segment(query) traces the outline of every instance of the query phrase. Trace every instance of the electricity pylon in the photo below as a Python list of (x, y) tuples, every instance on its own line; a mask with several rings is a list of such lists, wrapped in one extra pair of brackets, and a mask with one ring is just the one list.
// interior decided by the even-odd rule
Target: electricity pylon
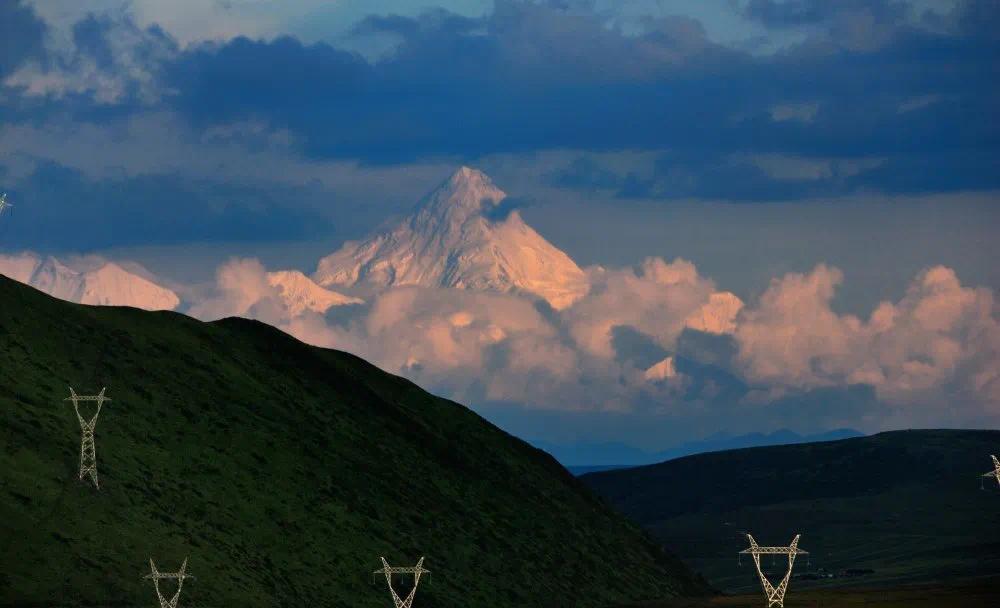
[[(179, 571), (174, 573), (162, 573), (158, 571), (152, 558), (150, 559), (151, 574), (145, 576), (142, 578), (152, 579), (160, 604), (160, 608), (177, 608), (179, 598), (182, 588), (184, 580), (188, 578), (192, 579), (196, 578), (185, 573), (187, 558), (185, 558)], [(177, 590), (171, 598), (167, 599), (161, 592), (159, 586), (160, 579), (177, 579)]]
[[(384, 573), (395, 607), (396, 608), (411, 608), (420, 579), (422, 574), (431, 572), (421, 567), (425, 557), (420, 558), (415, 567), (393, 567), (389, 566), (384, 557), (380, 557), (384, 568), (374, 571), (374, 574)], [(414, 585), (405, 599), (400, 598), (392, 586), (391, 574), (403, 574), (409, 573), (414, 574)]]
[[(768, 608), (775, 605), (783, 608), (783, 600), (788, 588), (789, 581), (796, 556), (808, 554), (808, 552), (797, 548), (800, 535), (796, 535), (789, 546), (783, 547), (772, 546), (768, 547), (759, 546), (751, 535), (747, 534), (751, 547), (739, 553), (752, 555), (765, 594), (768, 602)], [(778, 586), (774, 587), (764, 574), (760, 566), (760, 558), (761, 554), (788, 554), (788, 570)]]
[(991, 455), (992, 460), (994, 465), (994, 470), (990, 472), (983, 474), (981, 478), (987, 478), (991, 477), (996, 478), (1000, 485), (1000, 461), (995, 455)]
[(14, 206), (6, 201), (6, 193), (0, 193), (0, 215), (2, 215), (5, 209)]
[[(95, 426), (104, 401), (111, 401), (111, 399), (104, 396), (105, 388), (102, 388), (99, 394), (94, 396), (85, 396), (77, 395), (71, 386), (70, 388), (71, 396), (65, 401), (72, 401), (80, 424), (82, 434), (79, 477), (82, 481), (85, 474), (89, 474), (95, 486), (99, 489), (96, 458), (96, 450), (94, 436)], [(97, 401), (97, 410), (89, 421), (84, 419), (79, 410), (79, 401)]]

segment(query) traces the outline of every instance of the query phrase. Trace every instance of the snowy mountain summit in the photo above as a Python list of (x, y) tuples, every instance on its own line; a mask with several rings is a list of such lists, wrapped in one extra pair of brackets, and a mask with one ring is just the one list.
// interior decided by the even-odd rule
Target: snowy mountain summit
[(296, 270), (267, 272), (268, 283), (277, 289), (293, 317), (301, 314), (307, 310), (317, 312), (322, 314), (332, 307), (353, 304), (363, 304), (364, 300), (348, 296), (322, 288), (302, 273)]
[(551, 244), (524, 222), (516, 209), (502, 218), (495, 216), (506, 194), (495, 186), (488, 176), (478, 170), (462, 167), (437, 189), (419, 203), (414, 213), (392, 228), (375, 234), (362, 241), (347, 242), (336, 252), (320, 260), (314, 279), (321, 286), (365, 284), (380, 287), (412, 285), (507, 292), (522, 291), (540, 296), (556, 309), (566, 308), (587, 292), (587, 281), (584, 272), (563, 252)]
[(106, 260), (79, 260), (71, 265), (50, 256), (44, 259), (30, 253), (10, 256), (0, 256), (0, 272), (19, 282), (25, 283), (58, 298), (83, 304), (129, 306), (150, 310), (174, 310), (181, 301), (173, 291), (117, 264)]

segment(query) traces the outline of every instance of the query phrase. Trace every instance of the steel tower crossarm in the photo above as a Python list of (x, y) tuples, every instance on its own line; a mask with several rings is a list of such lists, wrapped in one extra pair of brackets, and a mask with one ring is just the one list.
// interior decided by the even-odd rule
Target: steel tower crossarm
[[(153, 580), (158, 599), (160, 604), (160, 608), (177, 608), (180, 595), (183, 585), (185, 579), (195, 579), (195, 577), (186, 573), (186, 568), (187, 558), (185, 558), (179, 571), (170, 573), (158, 571), (152, 558), (150, 558), (150, 565), (151, 573), (142, 577)], [(177, 588), (174, 594), (169, 598), (165, 597), (162, 593), (159, 587), (159, 581), (164, 579), (170, 579), (177, 580)]]
[[(789, 546), (782, 547), (774, 546), (759, 546), (751, 535), (747, 534), (751, 547), (738, 553), (752, 555), (758, 575), (768, 602), (768, 608), (774, 606), (783, 607), (783, 601), (788, 588), (795, 559), (798, 555), (808, 554), (808, 552), (798, 548), (800, 535), (796, 535)], [(788, 555), (788, 568), (777, 588), (768, 580), (760, 566), (760, 555), (776, 555), (779, 554)]]
[[(374, 574), (384, 573), (395, 608), (412, 608), (415, 595), (422, 575), (431, 573), (422, 567), (424, 557), (420, 558), (415, 566), (411, 567), (394, 567), (389, 565), (383, 556), (380, 558), (384, 567), (374, 571)], [(391, 578), (392, 574), (404, 574), (406, 573), (414, 574), (414, 584), (408, 595), (404, 598), (400, 597), (393, 588)]]

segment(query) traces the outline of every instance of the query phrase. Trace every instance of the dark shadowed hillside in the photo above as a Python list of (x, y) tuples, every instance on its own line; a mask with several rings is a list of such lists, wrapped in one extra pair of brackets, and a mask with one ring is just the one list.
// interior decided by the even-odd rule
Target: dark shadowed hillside
[[(991, 469), (989, 454), (1000, 452), (1000, 431), (929, 430), (889, 432), (867, 437), (809, 444), (753, 448), (698, 455), (649, 466), (586, 475), (580, 478), (615, 506), (644, 525), (653, 535), (723, 590), (753, 590), (759, 585), (749, 559), (739, 568), (736, 553), (747, 546), (743, 531), (750, 531), (761, 544), (786, 546), (796, 533), (802, 533), (801, 546), (811, 552), (810, 560), (796, 562), (796, 574), (819, 575), (820, 569), (843, 576), (849, 568), (856, 574), (815, 581), (796, 579), (794, 585), (861, 585), (970, 579), (1000, 573), (1000, 491), (993, 479), (981, 491), (979, 475)], [(780, 560), (774, 563), (774, 571), (784, 574)]]
[[(181, 606), (323, 606), (382, 607), (390, 602), (383, 582), (371, 583), (380, 554), (396, 565), (412, 565), (422, 554), (433, 575), (418, 589), (417, 605), (427, 607), (593, 606), (704, 591), (706, 586), (629, 522), (611, 511), (549, 456), (508, 435), (460, 405), (436, 397), (353, 356), (307, 346), (266, 325), (237, 318), (206, 324), (178, 314), (68, 304), (0, 276), (0, 606), (131, 606), (156, 604), (151, 583), (143, 579), (151, 556), (164, 571), (176, 569), (185, 557), (196, 580), (185, 583)], [(104, 406), (95, 432), (101, 491), (77, 480), (80, 434), (66, 386), (88, 395), (105, 386), (112, 401)]]

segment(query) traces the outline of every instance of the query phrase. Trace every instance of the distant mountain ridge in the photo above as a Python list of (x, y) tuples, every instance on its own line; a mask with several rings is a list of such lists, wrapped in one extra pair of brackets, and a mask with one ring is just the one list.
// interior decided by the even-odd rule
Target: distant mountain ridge
[[(0, 255), (0, 274), (31, 286), (57, 298), (74, 303), (93, 305), (128, 306), (148, 310), (182, 310), (189, 313), (191, 302), (184, 302), (175, 291), (157, 282), (157, 279), (136, 264), (122, 263), (95, 257), (64, 261), (52, 256), (42, 257), (29, 252), (12, 255)], [(335, 306), (364, 303), (362, 299), (342, 294), (319, 286), (302, 272), (294, 270), (268, 272), (266, 277), (269, 285), (275, 289), (293, 317), (308, 311), (323, 313)], [(245, 314), (248, 310), (242, 309), (235, 314)]]
[(369, 285), (380, 288), (409, 285), (509, 292), (522, 291), (540, 296), (556, 309), (565, 308), (584, 295), (588, 289), (586, 275), (569, 256), (551, 244), (524, 222), (516, 209), (500, 219), (492, 214), (507, 196), (483, 172), (463, 166), (437, 189), (421, 201), (414, 213), (394, 226), (360, 241), (348, 241), (337, 251), (321, 259), (313, 278), (321, 287)]
[(686, 442), (661, 451), (649, 452), (619, 442), (560, 444), (539, 440), (530, 442), (535, 446), (545, 450), (576, 474), (593, 470), (650, 464), (701, 453), (751, 447), (828, 441), (865, 436), (861, 432), (853, 429), (843, 428), (818, 433), (802, 435), (787, 429), (782, 429), (768, 433), (752, 433), (734, 436), (724, 433), (718, 433), (700, 440)]
[(173, 310), (181, 303), (175, 292), (114, 262), (107, 261), (85, 262), (69, 265), (51, 255), (44, 258), (28, 253), (18, 255), (0, 255), (0, 273), (61, 299), (83, 304), (129, 306), (149, 310)]
[(751, 591), (760, 588), (752, 568), (737, 568), (735, 555), (747, 545), (745, 533), (750, 531), (761, 544), (786, 545), (795, 534), (802, 534), (800, 547), (810, 552), (811, 571), (796, 562), (797, 573), (860, 571), (864, 576), (795, 581), (795, 587), (808, 584), (874, 586), (995, 577), (1000, 570), (1000, 529), (996, 525), (1000, 491), (995, 480), (979, 477), (993, 466), (989, 455), (1000, 447), (1000, 430), (931, 430), (894, 431), (835, 441), (747, 448), (692, 455), (656, 464), (584, 475), (579, 478), (621, 511), (640, 523), (655, 537), (724, 591)]

